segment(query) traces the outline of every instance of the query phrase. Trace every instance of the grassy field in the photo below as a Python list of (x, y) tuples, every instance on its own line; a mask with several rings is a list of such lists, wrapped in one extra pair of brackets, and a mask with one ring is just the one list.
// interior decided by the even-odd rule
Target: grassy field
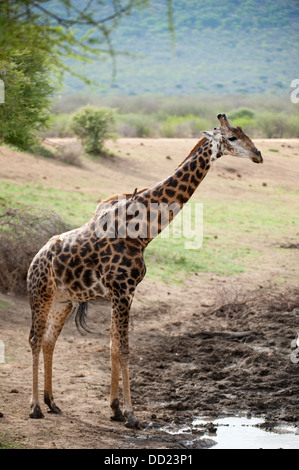
[[(210, 201), (204, 205), (204, 226), (203, 245), (199, 253), (194, 253), (194, 249), (185, 249), (185, 242), (190, 240), (183, 235), (179, 238), (175, 238), (172, 223), (169, 232), (170, 238), (164, 238), (164, 234), (159, 236), (149, 247), (146, 251), (146, 259), (148, 260), (150, 276), (160, 278), (165, 281), (180, 281), (190, 273), (201, 271), (209, 271), (217, 274), (232, 275), (244, 271), (246, 260), (259, 255), (248, 246), (249, 237), (255, 237), (259, 232), (259, 228), (262, 224), (265, 236), (271, 236), (273, 226), (279, 230), (274, 217), (269, 215), (267, 206), (261, 209), (252, 204), (246, 204), (246, 209), (238, 201), (229, 207), (216, 201)], [(29, 205), (41, 209), (49, 209), (58, 213), (65, 221), (70, 229), (81, 225), (87, 221), (94, 211), (95, 205), (87, 193), (80, 192), (74, 193), (51, 188), (45, 188), (39, 185), (22, 185), (3, 182), (1, 186), (1, 207), (25, 207)], [(235, 225), (236, 230), (229, 234), (223, 234), (223, 226), (227, 225), (227, 221)], [(250, 233), (244, 246), (238, 246), (236, 237), (245, 236)], [(194, 222), (194, 205), (200, 201), (191, 201), (192, 222)], [(260, 214), (258, 223), (254, 218), (258, 210)], [(244, 208), (247, 214), (245, 223), (243, 220)], [(225, 252), (223, 248), (223, 239), (225, 235)], [(283, 215), (281, 221), (283, 226)]]
[[(279, 240), (296, 238), (299, 230), (299, 215), (297, 204), (298, 189), (288, 174), (296, 175), (295, 146), (287, 147), (281, 142), (276, 143), (263, 141), (262, 146), (266, 157), (263, 167), (228, 157), (215, 165), (190, 202), (194, 222), (194, 205), (199, 202), (203, 204), (203, 242), (200, 249), (185, 249), (186, 237), (177, 238), (170, 229), (170, 238), (159, 237), (151, 243), (145, 253), (149, 277), (167, 282), (180, 282), (194, 273), (206, 273), (223, 276), (233, 276), (250, 271), (258, 264), (263, 263), (265, 256), (271, 258), (274, 265), (280, 257), (284, 257), (287, 250), (283, 249)], [(10, 149), (3, 149), (9, 156), (13, 174), (1, 180), (0, 208), (32, 206), (41, 210), (50, 209), (58, 213), (70, 229), (81, 225), (91, 217), (98, 201), (114, 193), (119, 193), (135, 186), (143, 187), (153, 184), (168, 175), (192, 145), (192, 139), (148, 139), (123, 139), (108, 144), (116, 157), (97, 161), (83, 158), (83, 168), (71, 167), (61, 163), (16, 152)], [(25, 163), (22, 173), (18, 167), (18, 161)], [(285, 160), (288, 164), (281, 173), (281, 163)], [(162, 144), (162, 157), (159, 153), (159, 144)], [(172, 156), (166, 160), (165, 152)]]
[[(215, 201), (210, 201), (204, 207), (203, 245), (200, 252), (200, 256), (194, 254), (194, 249), (185, 249), (185, 243), (191, 240), (183, 234), (173, 233), (174, 227), (178, 224), (172, 223), (169, 229), (169, 238), (164, 238), (166, 234), (161, 235), (151, 244), (146, 252), (146, 258), (153, 267), (149, 269), (149, 275), (168, 281), (179, 281), (190, 272), (209, 271), (219, 274), (230, 275), (243, 271), (245, 260), (257, 254), (248, 246), (240, 246), (236, 248), (236, 240), (234, 235), (244, 235), (249, 232), (256, 237), (259, 225), (263, 223), (266, 235), (271, 234), (273, 222), (276, 229), (275, 220), (267, 214), (267, 207), (264, 207), (257, 225), (254, 216), (256, 208), (250, 203), (245, 209), (247, 214), (246, 223), (242, 220), (244, 209), (240, 203), (235, 203), (232, 208)], [(55, 211), (62, 217), (70, 229), (81, 225), (89, 219), (95, 208), (95, 204), (88, 195), (82, 192), (74, 193), (51, 188), (45, 188), (39, 185), (22, 185), (3, 182), (1, 186), (1, 198), (0, 202), (3, 209), (7, 207), (13, 207), (20, 208), (30, 206), (35, 207), (41, 210), (48, 209)], [(238, 230), (226, 237), (226, 249), (224, 254), (222, 237), (223, 233), (222, 228), (229, 220)], [(194, 200), (188, 203), (191, 207), (192, 223), (194, 225), (194, 206), (201, 201)], [(184, 213), (182, 213), (182, 223), (184, 219)], [(175, 237), (180, 235), (180, 239)], [(180, 216), (178, 216), (180, 225)]]
[(88, 195), (81, 192), (71, 192), (50, 188), (46, 188), (40, 185), (22, 184), (16, 184), (1, 182), (1, 191), (0, 204), (4, 210), (5, 207), (16, 207), (20, 208), (30, 206), (38, 208), (42, 210), (47, 209), (53, 210), (59, 214), (71, 228), (81, 225), (89, 219), (95, 208), (95, 205)]

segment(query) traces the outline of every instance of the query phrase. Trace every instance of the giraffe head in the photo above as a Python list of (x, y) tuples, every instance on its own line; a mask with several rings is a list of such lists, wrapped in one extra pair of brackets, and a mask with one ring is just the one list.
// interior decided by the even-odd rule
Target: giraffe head
[(218, 114), (217, 117), (220, 122), (219, 128), (215, 128), (212, 133), (208, 132), (204, 132), (204, 135), (208, 138), (216, 141), (220, 147), (221, 154), (227, 154), (243, 158), (247, 158), (251, 159), (254, 163), (262, 163), (263, 159), (260, 151), (256, 148), (254, 144), (251, 140), (243, 131), (241, 127), (237, 126), (236, 128), (231, 126), (228, 121), (225, 114)]

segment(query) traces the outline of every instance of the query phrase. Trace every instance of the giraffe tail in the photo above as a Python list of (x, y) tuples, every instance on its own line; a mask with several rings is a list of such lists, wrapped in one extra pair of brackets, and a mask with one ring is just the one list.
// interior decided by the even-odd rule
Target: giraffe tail
[(88, 312), (88, 302), (81, 302), (73, 308), (73, 312), (71, 312), (75, 314), (75, 322), (78, 330), (80, 334), (84, 334), (84, 331), (91, 333), (94, 332), (88, 328), (86, 321), (87, 316)]

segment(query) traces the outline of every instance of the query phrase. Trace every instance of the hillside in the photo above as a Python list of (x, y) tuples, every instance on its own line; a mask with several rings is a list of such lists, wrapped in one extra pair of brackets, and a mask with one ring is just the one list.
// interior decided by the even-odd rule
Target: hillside
[[(73, 67), (98, 84), (92, 89), (96, 93), (109, 94), (114, 93), (131, 95), (152, 94), (180, 95), (204, 93), (216, 94), (257, 93), (275, 94), (290, 93), (290, 81), (297, 76), (298, 67), (299, 23), (299, 10), (297, 1), (284, 2), (271, 0), (228, 0), (224, 2), (220, 0), (199, 1), (195, 0), (173, 0), (173, 16), (176, 40), (172, 41), (168, 26), (167, 6), (165, 2), (151, 2), (147, 8), (136, 12), (122, 20), (112, 37), (112, 43), (116, 51), (129, 53), (135, 56), (119, 55), (116, 62), (117, 74), (113, 81), (111, 59), (102, 55), (93, 63), (84, 64), (76, 62)], [(90, 91), (89, 87), (74, 77), (66, 76), (66, 92)]]

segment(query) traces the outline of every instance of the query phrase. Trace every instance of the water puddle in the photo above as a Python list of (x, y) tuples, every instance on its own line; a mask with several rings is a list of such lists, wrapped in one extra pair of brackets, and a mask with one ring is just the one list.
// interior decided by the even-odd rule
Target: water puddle
[(288, 425), (281, 425), (272, 427), (263, 426), (266, 421), (262, 418), (249, 418), (241, 416), (237, 417), (225, 417), (212, 420), (207, 418), (197, 419), (193, 421), (192, 426), (197, 427), (210, 423), (215, 427), (216, 433), (208, 432), (202, 438), (208, 437), (212, 438), (218, 443), (211, 448), (216, 449), (277, 449), (299, 449), (299, 439), (298, 428)]
[(273, 425), (273, 423), (266, 423), (264, 418), (258, 417), (235, 416), (233, 417), (211, 418), (212, 417), (198, 418), (193, 421), (191, 427), (172, 430), (168, 429), (168, 432), (175, 434), (193, 433), (204, 431), (203, 435), (201, 434), (200, 439), (205, 440), (212, 440), (216, 443), (209, 448), (216, 449), (299, 449), (299, 428), (289, 425)]

